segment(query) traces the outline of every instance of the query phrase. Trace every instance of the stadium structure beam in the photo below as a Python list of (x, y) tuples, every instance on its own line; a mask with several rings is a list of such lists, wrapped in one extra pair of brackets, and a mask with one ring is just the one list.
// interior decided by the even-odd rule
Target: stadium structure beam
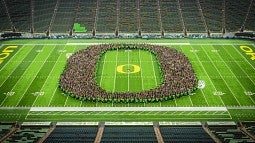
[(30, 0), (31, 12), (31, 31), (30, 31), (33, 35), (34, 31), (34, 0)]
[(179, 15), (181, 18), (182, 25), (183, 31), (185, 36), (187, 36), (187, 31), (183, 17), (182, 12), (181, 5), (180, 4), (180, 0), (177, 0), (177, 7), (179, 14)]
[(159, 0), (157, 2), (158, 6), (157, 4), (158, 8), (159, 18), (160, 26), (161, 36), (164, 37), (164, 31), (162, 22), (161, 9), (160, 5), (161, 5)]
[[(245, 28), (245, 25), (251, 10), (251, 8), (253, 4), (253, 1), (255, 0), (251, 0), (250, 3), (249, 7), (246, 14), (245, 20), (243, 22), (242, 26), (240, 28), (240, 32), (243, 32)], [(253, 14), (253, 16), (254, 16), (254, 15)]]
[(210, 31), (209, 30), (204, 16), (202, 7), (199, 0), (197, 0), (197, 4), (199, 9), (200, 15), (201, 13), (201, 18), (206, 31), (207, 31), (207, 34), (209, 38), (210, 36)]
[(93, 38), (94, 36), (95, 38), (97, 24), (98, 17), (99, 7), (99, 0), (97, 0), (96, 7), (96, 12), (94, 20), (94, 27), (92, 31)]
[(58, 11), (59, 1), (61, 0), (57, 0), (54, 10), (50, 23), (48, 29), (46, 33), (46, 34), (48, 37), (52, 28), (52, 26), (55, 20), (57, 9)]
[(222, 34), (225, 34), (226, 30), (226, 12), (225, 14), (226, 10), (226, 0), (223, 0), (222, 9)]

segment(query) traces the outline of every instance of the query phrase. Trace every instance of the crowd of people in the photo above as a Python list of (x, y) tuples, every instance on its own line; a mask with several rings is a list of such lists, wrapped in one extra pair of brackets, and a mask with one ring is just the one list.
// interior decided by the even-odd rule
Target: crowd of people
[[(97, 99), (101, 100), (103, 99), (107, 101), (107, 99), (122, 101), (132, 101), (132, 99), (143, 101), (145, 100), (156, 101), (152, 99), (174, 99), (170, 97), (178, 97), (182, 95), (186, 95), (192, 92), (197, 89), (197, 79), (190, 63), (187, 57), (181, 52), (174, 49), (162, 46), (155, 45), (139, 44), (104, 44), (102, 45), (95, 45), (83, 50), (78, 51), (69, 58), (65, 69), (60, 78), (59, 87), (67, 94), (73, 96), (77, 98), (86, 100)], [(153, 89), (147, 91), (131, 93), (133, 92), (108, 92), (102, 89), (96, 82), (95, 77), (95, 73), (97, 69), (97, 63), (103, 53), (110, 49), (112, 50), (117, 48), (138, 49), (142, 49), (151, 51), (158, 58), (159, 62), (162, 72), (162, 78), (163, 83), (154, 89)]]

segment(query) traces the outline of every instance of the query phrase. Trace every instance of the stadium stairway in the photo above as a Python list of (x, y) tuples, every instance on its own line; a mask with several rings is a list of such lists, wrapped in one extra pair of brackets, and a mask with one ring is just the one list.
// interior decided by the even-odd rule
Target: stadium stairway
[(158, 142), (160, 143), (164, 143), (164, 141), (159, 128), (159, 123), (157, 122), (153, 122), (153, 125), (156, 137)]
[(98, 126), (98, 130), (94, 143), (100, 143), (101, 141), (105, 126), (105, 123), (103, 122), (99, 122)]
[(205, 132), (217, 143), (221, 143), (221, 142), (217, 137), (216, 135), (212, 133), (208, 127), (208, 125), (206, 123), (202, 123), (202, 126)]
[(13, 126), (9, 132), (4, 136), (0, 139), (0, 143), (4, 142), (5, 141), (11, 136), (19, 129), (19, 125), (17, 124), (13, 125)]
[(247, 130), (241, 122), (237, 124), (239, 125), (238, 128), (239, 130), (251, 138), (255, 141), (255, 135), (254, 135), (248, 131)]
[(44, 136), (37, 142), (39, 143), (43, 143), (53, 131), (56, 127), (56, 123), (52, 123), (51, 126)]

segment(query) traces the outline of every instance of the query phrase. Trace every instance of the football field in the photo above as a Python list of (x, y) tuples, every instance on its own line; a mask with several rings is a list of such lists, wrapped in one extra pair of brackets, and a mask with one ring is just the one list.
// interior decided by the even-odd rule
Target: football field
[(148, 51), (143, 50), (139, 49), (135, 50), (129, 50), (119, 49), (121, 50), (108, 51), (104, 54), (100, 61), (98, 69), (96, 76), (96, 80), (98, 84), (104, 89), (109, 92), (140, 92), (146, 90), (154, 89), (155, 88), (162, 83), (161, 78), (159, 63), (158, 59), (153, 54)]
[[(108, 40), (95, 40), (20, 40), (2, 41), (0, 44), (0, 121), (254, 121), (255, 117), (255, 43), (251, 41), (235, 40), (167, 40), (163, 39), (159, 40), (143, 40), (139, 39), (125, 40), (116, 39)], [(167, 46), (181, 51), (189, 58), (198, 79), (204, 85), (192, 95), (179, 98), (169, 101), (150, 103), (108, 103), (81, 101), (64, 95), (58, 88), (58, 80), (65, 67), (68, 57), (73, 53), (94, 44), (99, 44), (102, 43), (146, 43)], [(106, 90), (115, 92), (130, 91), (136, 92), (147, 89), (154, 88), (161, 82), (157, 60), (151, 53), (139, 50), (133, 50), (129, 51), (122, 50), (106, 53), (102, 58), (97, 75), (96, 81)], [(129, 110), (123, 110), (130, 106)]]

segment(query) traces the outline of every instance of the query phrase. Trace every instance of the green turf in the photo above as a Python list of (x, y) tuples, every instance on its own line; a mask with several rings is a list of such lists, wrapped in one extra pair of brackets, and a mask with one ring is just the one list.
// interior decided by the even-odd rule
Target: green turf
[[(43, 121), (47, 120), (56, 121), (85, 121), (98, 121), (109, 120), (116, 121), (144, 121), (163, 121), (194, 121), (215, 120), (254, 121), (255, 113), (255, 61), (240, 48), (240, 46), (249, 46), (255, 53), (255, 43), (251, 41), (237, 40), (197, 40), (183, 39), (169, 40), (165, 39), (159, 40), (143, 40), (139, 39), (133, 40), (121, 40), (117, 39), (105, 40), (98, 40), (94, 39), (88, 40), (65, 40), (13, 40), (0, 42), (0, 53), (8, 46), (18, 46), (0, 66), (0, 102), (1, 114), (0, 121)], [(198, 90), (195, 94), (170, 101), (151, 103), (112, 103), (86, 102), (80, 101), (64, 95), (57, 88), (59, 77), (63, 71), (66, 64), (68, 54), (87, 47), (90, 43), (146, 43), (163, 44), (167, 46), (183, 52), (189, 59), (199, 80), (205, 81), (205, 88)], [(70, 112), (44, 112), (41, 114), (29, 111), (30, 107), (142, 107), (140, 106), (151, 107), (227, 107), (228, 112), (220, 113), (205, 113), (190, 112), (186, 113), (181, 111), (173, 113), (169, 112), (165, 118), (163, 112), (148, 112), (144, 113), (136, 112), (131, 113), (127, 112), (121, 112), (121, 115), (117, 112), (104, 112), (100, 113), (80, 112), (74, 113)], [(114, 84), (114, 80), (104, 77), (102, 85), (112, 91), (121, 91), (127, 88), (127, 84), (119, 84), (119, 82), (123, 82), (127, 83), (127, 81), (122, 79), (122, 74), (116, 72), (116, 77), (115, 90), (113, 90)], [(135, 79), (135, 83), (130, 80), (130, 86), (133, 91), (139, 91), (142, 87), (142, 79), (145, 87), (152, 88), (148, 85), (155, 85), (155, 80), (145, 79), (148, 76), (143, 76), (143, 78)], [(109, 61), (113, 61), (112, 68), (105, 68), (104, 72), (107, 71), (112, 72), (112, 69), (116, 69), (114, 65), (118, 64), (127, 64), (126, 54), (130, 53), (122, 52), (122, 57), (116, 63), (116, 53), (110, 56)], [(147, 62), (139, 63), (133, 63), (139, 65), (142, 70), (136, 77), (141, 77), (140, 73), (145, 74), (143, 69), (146, 68), (146, 72), (152, 72), (152, 70), (147, 71)], [(138, 61), (137, 52), (133, 51), (130, 59), (134, 58), (134, 61)], [(141, 61), (147, 61), (146, 56), (142, 54)], [(127, 71), (127, 66), (122, 68)], [(14, 111), (12, 107), (16, 107)], [(75, 116), (70, 116), (75, 113)], [(121, 63), (119, 61), (126, 61)], [(133, 70), (131, 66), (130, 71)]]
[(121, 50), (108, 51), (102, 55), (100, 62), (98, 65), (98, 69), (96, 75), (96, 82), (105, 90), (109, 92), (139, 92), (156, 88), (158, 86), (162, 83), (161, 78), (159, 63), (156, 57), (151, 52), (139, 49), (137, 50), (129, 50), (119, 49)]

